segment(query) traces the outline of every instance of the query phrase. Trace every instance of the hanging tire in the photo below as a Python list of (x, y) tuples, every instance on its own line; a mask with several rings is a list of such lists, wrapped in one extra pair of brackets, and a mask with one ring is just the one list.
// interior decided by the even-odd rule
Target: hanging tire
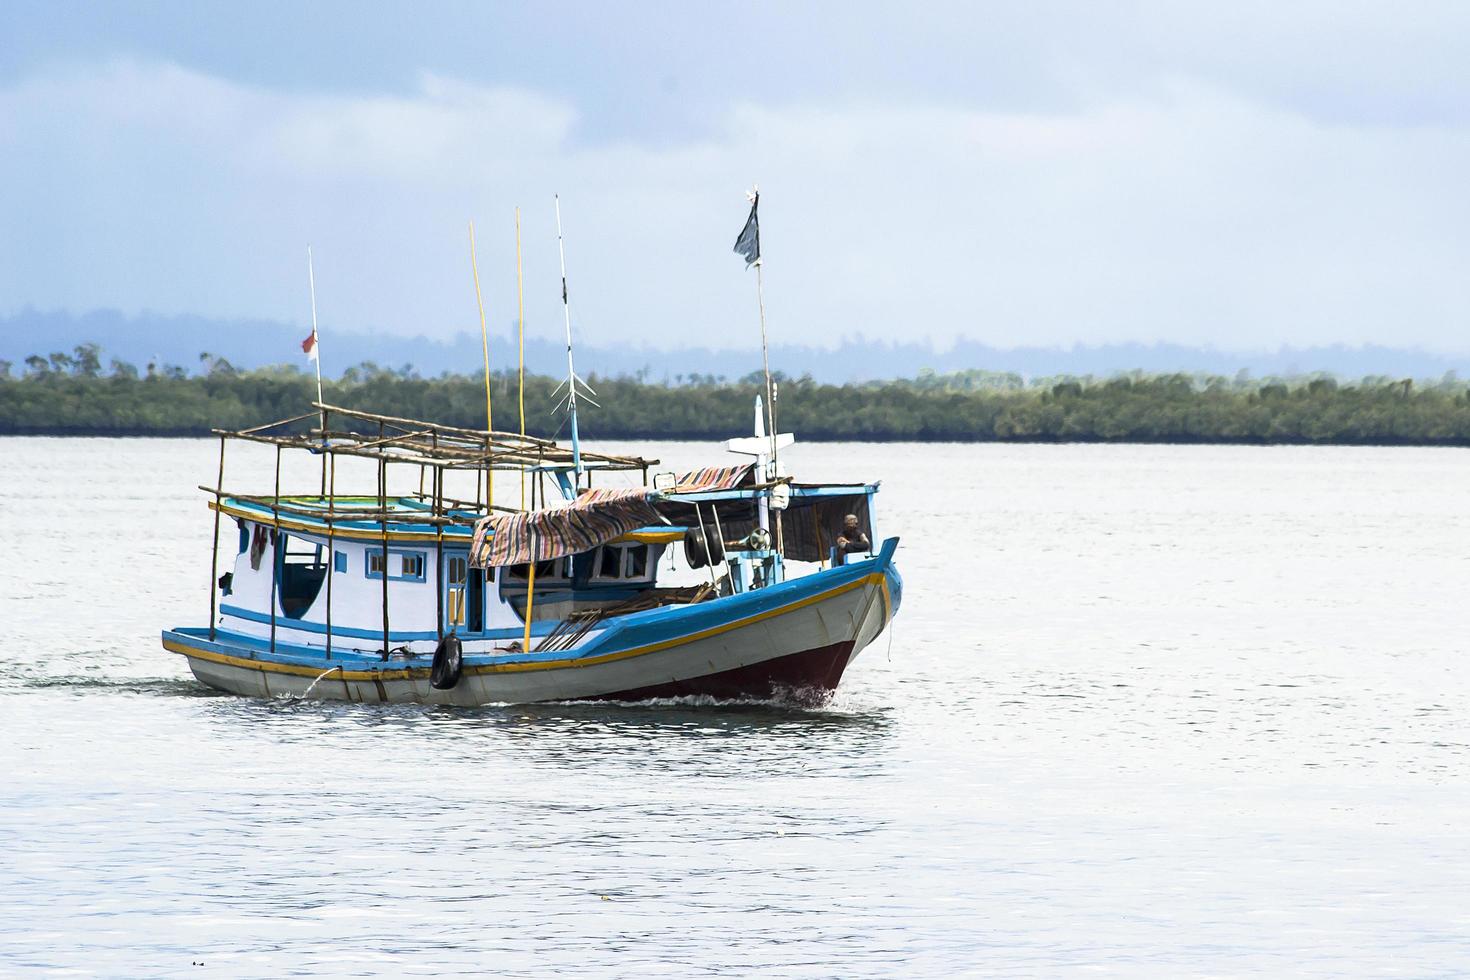
[(452, 633), (441, 639), (435, 651), (432, 665), (430, 681), (433, 689), (448, 690), (456, 687), (461, 677), (462, 669), (462, 644), (456, 634)]
[(700, 528), (690, 528), (686, 533), (684, 539), (684, 551), (687, 562), (692, 569), (699, 569), (711, 564), (716, 564), (724, 560), (724, 551), (722, 543), (716, 539), (707, 537)]

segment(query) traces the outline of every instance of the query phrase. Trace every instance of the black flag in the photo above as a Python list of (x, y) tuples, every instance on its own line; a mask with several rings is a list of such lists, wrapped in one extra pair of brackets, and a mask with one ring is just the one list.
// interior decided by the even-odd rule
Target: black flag
[(733, 251), (745, 258), (748, 268), (760, 260), (760, 246), (758, 216), (757, 212), (759, 197), (758, 193), (752, 195), (752, 205), (748, 219), (735, 244)]

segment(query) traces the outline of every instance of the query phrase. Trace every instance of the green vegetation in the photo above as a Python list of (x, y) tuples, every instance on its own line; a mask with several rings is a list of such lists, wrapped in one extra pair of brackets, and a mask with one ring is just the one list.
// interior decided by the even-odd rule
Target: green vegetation
[[(1265, 380), (1178, 375), (1032, 379), (981, 370), (944, 374), (928, 372), (913, 380), (837, 386), (784, 377), (780, 382), (780, 427), (809, 440), (1037, 441), (1302, 444), (1470, 445), (1470, 386), (1450, 376), (1433, 383), (1370, 377), (1349, 385), (1324, 376)], [(176, 366), (151, 365), (142, 371), (114, 359), (105, 369), (97, 346), (87, 344), (71, 352), (29, 357), (22, 368), (0, 360), (0, 434), (107, 435), (201, 435), (213, 427), (236, 429), (305, 413), (315, 395), (315, 380), (292, 366), (241, 372), (205, 353), (195, 374)], [(748, 432), (759, 378), (749, 375), (738, 382), (696, 375), (673, 385), (628, 378), (592, 379), (601, 408), (588, 407), (580, 422), (585, 437), (722, 439)], [(395, 370), (364, 363), (325, 387), (326, 401), (365, 410), (470, 427), (483, 427), (484, 387), (478, 374), (423, 379), (409, 368)], [(527, 427), (534, 435), (561, 436), (554, 379), (527, 377)], [(497, 428), (514, 428), (517, 415), (514, 375), (502, 372), (492, 382)]]

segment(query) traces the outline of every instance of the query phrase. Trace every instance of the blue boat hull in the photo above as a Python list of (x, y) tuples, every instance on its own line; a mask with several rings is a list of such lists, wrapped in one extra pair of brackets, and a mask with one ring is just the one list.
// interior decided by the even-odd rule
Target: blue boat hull
[(836, 688), (851, 660), (887, 626), (901, 602), (902, 583), (892, 559), (898, 539), (888, 539), (879, 555), (759, 590), (687, 606), (667, 607), (620, 617), (591, 632), (573, 650), (466, 653), (460, 682), (450, 690), (435, 689), (429, 682), (431, 659), (423, 655), (383, 658), (370, 654), (336, 653), (329, 659), (322, 648), (269, 643), (259, 638), (195, 628), (165, 631), (163, 646), (186, 657), (198, 680), (224, 691), (251, 696), (303, 696), (355, 701), (444, 703), (465, 705), (593, 699), (640, 700), (665, 697), (822, 700)]

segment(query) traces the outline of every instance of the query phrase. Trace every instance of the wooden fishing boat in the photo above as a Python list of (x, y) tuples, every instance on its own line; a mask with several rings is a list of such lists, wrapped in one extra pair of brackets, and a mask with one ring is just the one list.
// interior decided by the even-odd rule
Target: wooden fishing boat
[[(771, 458), (779, 442), (762, 433), (759, 401), (755, 435), (726, 444), (756, 460), (684, 474), (657, 472), (657, 461), (593, 453), (535, 438), (389, 417), (318, 403), (312, 415), (244, 431), (220, 432), (220, 481), (208, 488), (216, 535), (208, 624), (163, 631), (163, 647), (185, 657), (198, 680), (222, 691), (253, 696), (287, 695), (369, 702), (422, 702), (461, 705), (594, 699), (635, 700), (672, 697), (821, 700), (835, 689), (852, 660), (880, 634), (899, 608), (902, 585), (894, 560), (896, 537), (872, 547), (875, 483), (804, 484), (787, 477)], [(224, 448), (242, 440), (276, 447), (276, 492), (264, 496), (224, 488)], [(321, 483), (313, 493), (281, 493), (281, 459), (285, 453), (312, 453), (320, 459)], [(377, 464), (377, 490), (365, 496), (337, 493), (337, 459), (344, 456)], [(489, 507), (489, 475), (505, 469), (531, 484), (526, 508)], [(444, 493), (447, 478), (468, 472), (488, 487), (482, 500), (453, 500)], [(589, 489), (590, 474), (631, 473), (640, 476), (635, 487)], [(419, 492), (389, 495), (391, 476), (416, 468)], [(862, 529), (855, 546), (835, 547), (848, 514)], [(221, 562), (221, 540), (237, 545)]]

